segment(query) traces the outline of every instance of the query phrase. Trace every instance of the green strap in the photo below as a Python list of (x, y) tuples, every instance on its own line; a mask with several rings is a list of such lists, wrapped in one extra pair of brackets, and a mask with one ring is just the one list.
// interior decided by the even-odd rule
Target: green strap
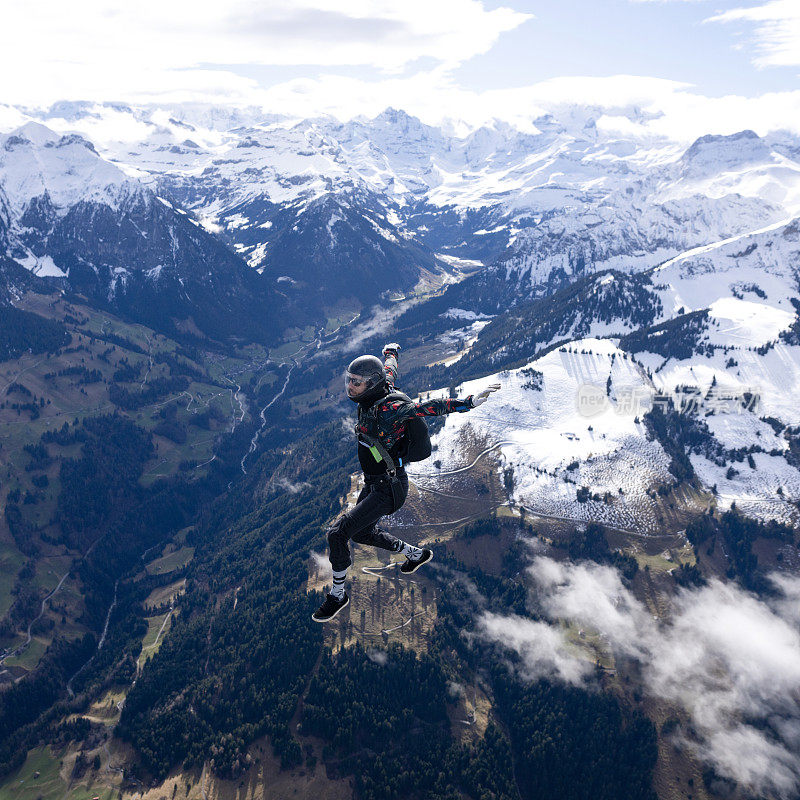
[(387, 472), (391, 475), (395, 474), (397, 468), (393, 459), (380, 441), (361, 432), (360, 436), (367, 444), (370, 451), (377, 462), (384, 461), (387, 467)]

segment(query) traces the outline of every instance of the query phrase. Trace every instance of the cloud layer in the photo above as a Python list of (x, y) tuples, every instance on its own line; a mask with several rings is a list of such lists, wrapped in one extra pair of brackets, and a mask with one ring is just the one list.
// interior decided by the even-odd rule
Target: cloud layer
[(405, 0), (402, 4), (386, 0), (299, 0), (289, 5), (279, 0), (234, 0), (221, 4), (173, 0), (168, 3), (147, 0), (127, 5), (111, 0), (90, 0), (69, 6), (54, 0), (43, 0), (34, 8), (16, 3), (5, 9), (0, 35), (0, 70), (16, 77), (4, 87), (4, 101), (14, 103), (48, 103), (59, 99), (128, 100), (163, 97), (189, 99), (221, 97), (252, 99), (258, 92), (258, 83), (234, 72), (236, 66), (360, 66), (391, 74), (422, 58), (451, 68), (490, 49), (502, 33), (516, 28), (531, 16), (502, 6), (488, 11), (479, 0)]
[(685, 735), (682, 742), (721, 774), (750, 790), (790, 798), (800, 790), (800, 616), (800, 579), (777, 575), (774, 580), (779, 593), (775, 601), (765, 602), (731, 585), (714, 580), (703, 588), (680, 592), (672, 603), (667, 624), (654, 619), (646, 607), (633, 596), (614, 569), (587, 563), (569, 566), (540, 556), (531, 564), (532, 593), (551, 624), (481, 613), (476, 623), (480, 635), (520, 654), (524, 678), (546, 677), (577, 683), (588, 674), (587, 658), (578, 656), (558, 620), (567, 620), (596, 633), (616, 657), (632, 658), (640, 663), (647, 691), (682, 708), (690, 717), (695, 735)]
[[(730, 134), (750, 127), (760, 134), (783, 129), (800, 134), (800, 91), (714, 97), (704, 96), (687, 83), (635, 74), (557, 77), (510, 88), (495, 88), (489, 79), (481, 89), (460, 84), (458, 66), (489, 52), (502, 63), (502, 37), (530, 22), (529, 32), (544, 22), (509, 7), (488, 8), (482, 0), (406, 0), (299, 0), (289, 6), (278, 0), (233, 0), (225, 4), (149, 0), (125, 5), (113, 0), (89, 0), (69, 7), (54, 0), (42, 0), (35, 8), (20, 4), (8, 6), (0, 31), (0, 71), (15, 78), (6, 82), (0, 102), (39, 108), (60, 100), (77, 100), (172, 104), (194, 102), (233, 106), (256, 106), (268, 112), (304, 117), (329, 114), (345, 120), (358, 115), (375, 116), (388, 106), (400, 107), (431, 125), (450, 119), (476, 126), (496, 118), (529, 128), (537, 115), (569, 105), (589, 105), (603, 128), (645, 138), (658, 136), (687, 142), (707, 133)], [(761, 66), (800, 64), (800, 10), (795, 0), (772, 0), (750, 8), (733, 9), (709, 18), (708, 22), (754, 25), (757, 63)], [(0, 107), (0, 124), (12, 113)]]

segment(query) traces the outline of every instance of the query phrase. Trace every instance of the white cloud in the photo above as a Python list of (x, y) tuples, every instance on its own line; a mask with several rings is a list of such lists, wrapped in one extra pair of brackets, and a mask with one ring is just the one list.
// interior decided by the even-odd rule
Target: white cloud
[[(701, 590), (682, 594), (676, 604), (673, 626), (653, 641), (647, 672), (653, 691), (680, 704), (689, 710), (704, 739), (697, 747), (699, 754), (715, 764), (720, 773), (761, 792), (773, 791), (782, 797), (792, 797), (800, 786), (800, 757), (792, 739), (791, 727), (800, 723), (800, 636), (795, 628), (766, 604), (728, 584), (714, 582)], [(774, 731), (768, 732), (772, 719), (789, 723), (789, 727), (772, 725)], [(752, 724), (753, 720), (763, 721), (764, 727)]]
[(330, 572), (331, 567), (327, 553), (324, 553), (313, 551), (310, 554), (318, 574), (320, 573), (324, 575)]
[[(434, 124), (450, 118), (475, 126), (497, 118), (528, 128), (536, 115), (571, 104), (586, 105), (604, 129), (641, 137), (662, 136), (687, 142), (706, 133), (732, 133), (749, 127), (762, 134), (782, 128), (800, 134), (800, 91), (745, 96), (705, 97), (682, 82), (634, 75), (560, 77), (518, 88), (475, 91), (457, 84), (454, 67), (490, 50), (504, 35), (533, 17), (506, 7), (487, 9), (482, 0), (406, 0), (300, 0), (290, 6), (279, 0), (233, 0), (225, 4), (180, 0), (122, 5), (118, 0), (85, 0), (67, 5), (55, 0), (43, 0), (34, 7), (20, 3), (8, 6), (0, 32), (0, 71), (15, 78), (4, 83), (3, 103), (33, 107), (65, 99), (173, 104), (191, 102), (253, 107), (303, 117), (329, 113), (343, 120), (358, 115), (374, 116), (391, 104)], [(794, 0), (774, 0), (749, 8), (739, 8), (709, 18), (717, 22), (755, 23), (761, 64), (800, 64), (800, 5)], [(296, 67), (321, 69), (330, 74), (281, 80), (279, 75), (297, 75)], [(263, 65), (280, 68), (263, 84), (255, 76)]]
[(19, 127), (28, 121), (28, 117), (19, 111), (19, 110), (8, 105), (0, 105), (0, 131), (9, 131)]
[(289, 6), (281, 0), (233, 0), (223, 4), (193, 0), (149, 1), (124, 4), (110, 0), (89, 0), (67, 5), (56, 0), (43, 0), (35, 5), (13, 4), (6, 8), (0, 35), (0, 71), (16, 76), (6, 84), (4, 101), (14, 103), (48, 103), (59, 99), (126, 100), (165, 98), (189, 100), (216, 95), (240, 100), (257, 92), (257, 83), (234, 73), (235, 65), (355, 65), (395, 73), (421, 58), (452, 67), (491, 48), (502, 33), (517, 27), (532, 17), (503, 7), (488, 11), (479, 0), (404, 0), (298, 0)]
[[(79, 129), (96, 143), (115, 140), (134, 141), (152, 134), (152, 125), (141, 120), (145, 117), (167, 129), (173, 127), (169, 117), (185, 118), (199, 127), (193, 136), (209, 147), (220, 143), (219, 131), (260, 121), (265, 114), (283, 114), (297, 119), (327, 114), (345, 120), (361, 115), (373, 118), (389, 106), (402, 109), (431, 125), (444, 124), (462, 134), (471, 128), (501, 120), (530, 131), (536, 118), (550, 112), (576, 130), (593, 121), (603, 133), (636, 140), (668, 139), (685, 145), (705, 134), (730, 134), (750, 128), (760, 135), (782, 130), (800, 135), (800, 90), (765, 94), (759, 97), (731, 96), (712, 98), (697, 93), (685, 83), (639, 76), (575, 77), (554, 79), (519, 88), (476, 92), (456, 85), (449, 69), (442, 66), (405, 77), (387, 77), (370, 80), (334, 75), (285, 81), (266, 90), (236, 76), (227, 84), (224, 72), (210, 72), (217, 82), (179, 90), (164, 88), (163, 94), (139, 93), (142, 106), (153, 100), (162, 110), (161, 117), (150, 110), (144, 115), (103, 107), (90, 107), (80, 122), (48, 121), (60, 130)], [(10, 130), (25, 121), (17, 109), (0, 105), (0, 130)], [(131, 97), (139, 91), (130, 83)]]
[(592, 670), (590, 665), (576, 657), (560, 630), (544, 622), (533, 621), (519, 616), (502, 616), (485, 611), (478, 619), (478, 632), (486, 638), (502, 642), (507, 648), (517, 651), (523, 658), (522, 675), (529, 680), (543, 677), (556, 678), (571, 684), (580, 684)]
[(165, 103), (187, 100), (247, 104), (260, 107), (266, 112), (304, 118), (327, 114), (345, 120), (358, 116), (374, 117), (388, 107), (400, 108), (432, 125), (450, 122), (465, 123), (467, 129), (501, 119), (529, 131), (535, 118), (549, 111), (577, 123), (593, 120), (605, 130), (640, 138), (664, 137), (686, 143), (708, 133), (729, 134), (750, 128), (761, 134), (783, 129), (800, 133), (800, 91), (768, 94), (755, 98), (740, 96), (710, 98), (694, 92), (689, 85), (671, 80), (628, 75), (558, 78), (512, 89), (476, 91), (457, 85), (449, 68), (442, 66), (400, 77), (392, 76), (367, 80), (358, 77), (329, 74), (314, 78), (297, 78), (263, 89), (238, 78), (227, 87), (222, 82), (214, 93), (173, 91), (155, 99)]
[(388, 654), (385, 652), (387, 651), (372, 649), (367, 650), (367, 655), (369, 659), (380, 666), (385, 666), (388, 662)]
[(788, 576), (780, 574), (774, 574), (771, 577), (773, 583), (779, 591), (781, 596), (779, 599), (773, 599), (771, 602), (777, 613), (787, 619), (791, 620), (798, 626), (800, 626), (800, 582)]
[(757, 54), (753, 62), (759, 66), (800, 66), (800, 4), (795, 0), (772, 0), (754, 7), (732, 9), (711, 17), (708, 21), (728, 23), (742, 21), (755, 23), (755, 42)]
[(568, 620), (597, 633), (614, 653), (639, 660), (647, 691), (684, 709), (690, 716), (695, 735), (684, 734), (684, 744), (716, 768), (719, 773), (752, 790), (787, 798), (795, 796), (800, 786), (800, 633), (797, 628), (800, 579), (783, 576), (773, 577), (781, 596), (767, 603), (729, 584), (714, 581), (699, 589), (679, 593), (672, 603), (667, 624), (653, 619), (646, 607), (627, 590), (614, 569), (591, 564), (570, 565), (539, 557), (528, 571), (533, 580), (532, 595), (551, 624), (480, 612), (476, 621), (478, 634), (520, 654), (525, 677), (557, 676), (572, 684), (586, 674), (587, 656), (580, 657), (571, 649), (559, 620)]
[(274, 483), (274, 490), (280, 490), (287, 491), (291, 494), (296, 494), (311, 486), (309, 482), (302, 481), (294, 483), (285, 478), (279, 478)]
[(391, 308), (386, 309), (376, 305), (364, 315), (364, 321), (357, 324), (353, 327), (347, 340), (341, 345), (335, 348), (346, 353), (354, 351), (361, 346), (364, 341), (382, 333), (389, 333), (395, 320), (406, 310), (411, 306), (409, 301), (396, 302)]
[(537, 558), (529, 570), (541, 592), (540, 602), (551, 618), (573, 619), (584, 626), (590, 625), (596, 628), (611, 641), (617, 651), (632, 656), (642, 657), (645, 652), (645, 643), (640, 640), (639, 631), (646, 629), (650, 623), (649, 615), (622, 583), (619, 574), (615, 569), (592, 564), (566, 565), (547, 558)]
[(345, 119), (360, 115), (375, 116), (389, 106), (403, 109), (429, 124), (438, 124), (447, 119), (464, 120), (472, 126), (498, 118), (529, 126), (532, 119), (552, 109), (576, 105), (586, 105), (597, 108), (630, 108), (656, 104), (688, 86), (678, 82), (661, 79), (622, 75), (603, 78), (587, 77), (558, 78), (515, 89), (488, 90), (481, 92), (466, 89), (456, 84), (449, 70), (443, 66), (408, 76), (370, 81), (337, 75), (326, 75), (316, 79), (298, 79), (282, 83), (265, 90), (262, 99), (267, 108), (303, 117), (326, 113)]
[[(576, 130), (593, 121), (603, 133), (646, 142), (656, 138), (687, 144), (705, 134), (727, 135), (749, 128), (761, 135), (784, 130), (800, 136), (800, 90), (770, 93), (755, 97), (736, 95), (711, 98), (698, 93), (689, 85), (675, 81), (627, 75), (558, 78), (512, 89), (473, 91), (457, 85), (449, 68), (442, 66), (401, 77), (391, 76), (369, 80), (339, 75), (294, 79), (262, 90), (256, 83), (225, 72), (208, 71), (215, 81), (179, 89), (165, 85), (162, 93), (140, 92), (133, 79), (124, 88), (144, 106), (152, 102), (164, 109), (160, 126), (170, 129), (169, 117), (186, 118), (200, 128), (195, 134), (208, 147), (219, 143), (218, 131), (259, 121), (266, 114), (280, 114), (299, 119), (327, 114), (345, 120), (358, 116), (374, 117), (389, 106), (402, 109), (431, 125), (444, 125), (463, 134), (472, 128), (502, 120), (530, 132), (537, 117), (550, 112)], [(79, 129), (95, 142), (144, 138), (153, 131), (137, 115), (104, 107), (89, 111), (78, 124), (53, 121), (58, 130)], [(23, 121), (18, 111), (0, 106), (0, 130), (9, 130)], [(145, 116), (158, 122), (150, 110)], [(120, 97), (126, 93), (119, 84)]]
[[(684, 82), (634, 75), (560, 77), (515, 88), (477, 91), (458, 84), (454, 67), (491, 49), (507, 33), (532, 17), (505, 7), (488, 10), (481, 0), (406, 0), (301, 0), (289, 7), (278, 0), (234, 0), (226, 4), (178, 0), (123, 5), (113, 0), (87, 0), (71, 5), (44, 0), (34, 8), (18, 3), (4, 10), (4, 24), (0, 28), (0, 71), (15, 78), (4, 83), (3, 103), (32, 107), (73, 99), (148, 104), (207, 103), (232, 107), (254, 106), (269, 112), (305, 117), (328, 113), (344, 120), (359, 115), (374, 116), (391, 104), (436, 125), (446, 119), (463, 120), (470, 128), (499, 118), (529, 130), (536, 115), (581, 104), (602, 128), (629, 136), (664, 137), (687, 142), (707, 133), (732, 133), (749, 127), (762, 134), (782, 128), (800, 134), (800, 91), (748, 96), (705, 97)], [(718, 21), (748, 20), (783, 31), (769, 35), (784, 42), (775, 52), (796, 53), (797, 2), (776, 0), (753, 9), (739, 9), (711, 18)], [(286, 68), (272, 73), (272, 84), (255, 79), (259, 64)], [(322, 75), (281, 80), (279, 75), (297, 75), (297, 66), (325, 70)]]
[(368, 81), (350, 77), (329, 75), (316, 79), (299, 79), (283, 83), (264, 91), (260, 98), (267, 109), (304, 117), (325, 113), (344, 119), (360, 115), (373, 117), (389, 106), (403, 109), (429, 124), (439, 124), (447, 120), (464, 120), (471, 128), (500, 118), (527, 130), (535, 118), (551, 111), (564, 119), (573, 114), (576, 122), (594, 120), (606, 130), (618, 131), (621, 135), (645, 138), (660, 137), (687, 143), (705, 134), (730, 134), (751, 128), (761, 135), (777, 130), (786, 130), (800, 134), (800, 91), (768, 93), (756, 98), (735, 95), (713, 98), (694, 92), (689, 85), (671, 80), (628, 75), (556, 78), (524, 87), (477, 92), (457, 86), (448, 70), (439, 68), (405, 77)]

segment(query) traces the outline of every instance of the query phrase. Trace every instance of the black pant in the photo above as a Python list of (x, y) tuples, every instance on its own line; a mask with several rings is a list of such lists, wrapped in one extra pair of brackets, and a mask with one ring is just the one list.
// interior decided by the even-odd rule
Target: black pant
[(356, 505), (344, 514), (329, 528), (327, 533), (330, 551), (329, 557), (333, 570), (340, 571), (347, 569), (351, 565), (349, 539), (361, 544), (366, 544), (397, 552), (401, 549), (401, 541), (386, 532), (376, 528), (376, 524), (381, 517), (397, 511), (404, 504), (408, 491), (408, 478), (404, 469), (399, 469), (394, 480), (387, 475), (365, 475), (365, 485), (359, 495)]

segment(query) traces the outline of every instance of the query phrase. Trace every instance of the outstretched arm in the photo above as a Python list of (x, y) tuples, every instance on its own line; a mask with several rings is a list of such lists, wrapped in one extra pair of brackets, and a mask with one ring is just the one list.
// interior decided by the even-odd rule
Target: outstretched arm
[(456, 412), (466, 412), (472, 408), (471, 400), (471, 396), (464, 399), (454, 398), (446, 398), (424, 401), (426, 402), (414, 403), (408, 406), (407, 416), (425, 417), (426, 416), (438, 416)]
[(392, 425), (400, 425), (415, 417), (439, 416), (457, 411), (468, 411), (472, 406), (468, 397), (466, 400), (449, 398), (432, 400), (421, 403), (415, 403), (402, 400), (389, 400), (381, 404), (379, 411)]
[(400, 416), (400, 420), (412, 417), (438, 416), (456, 412), (465, 412), (484, 403), (492, 393), (500, 389), (500, 384), (494, 384), (475, 395), (470, 395), (465, 399), (453, 398), (447, 398), (431, 400), (419, 403), (400, 405), (396, 409)]
[(398, 376), (398, 354), (400, 349), (400, 345), (396, 343), (390, 343), (385, 345), (383, 349), (384, 363), (389, 391), (394, 391)]
[[(486, 402), (491, 393), (500, 389), (500, 384), (494, 384), (475, 395), (469, 395), (466, 399), (450, 398), (430, 400), (423, 403), (403, 403), (395, 401), (389, 404), (394, 412), (398, 414), (397, 422), (413, 417), (438, 416), (456, 412), (465, 412)], [(389, 343), (383, 346), (384, 365), (387, 383), (390, 391), (394, 390), (399, 372), (398, 367), (398, 354), (401, 346), (396, 343)]]

